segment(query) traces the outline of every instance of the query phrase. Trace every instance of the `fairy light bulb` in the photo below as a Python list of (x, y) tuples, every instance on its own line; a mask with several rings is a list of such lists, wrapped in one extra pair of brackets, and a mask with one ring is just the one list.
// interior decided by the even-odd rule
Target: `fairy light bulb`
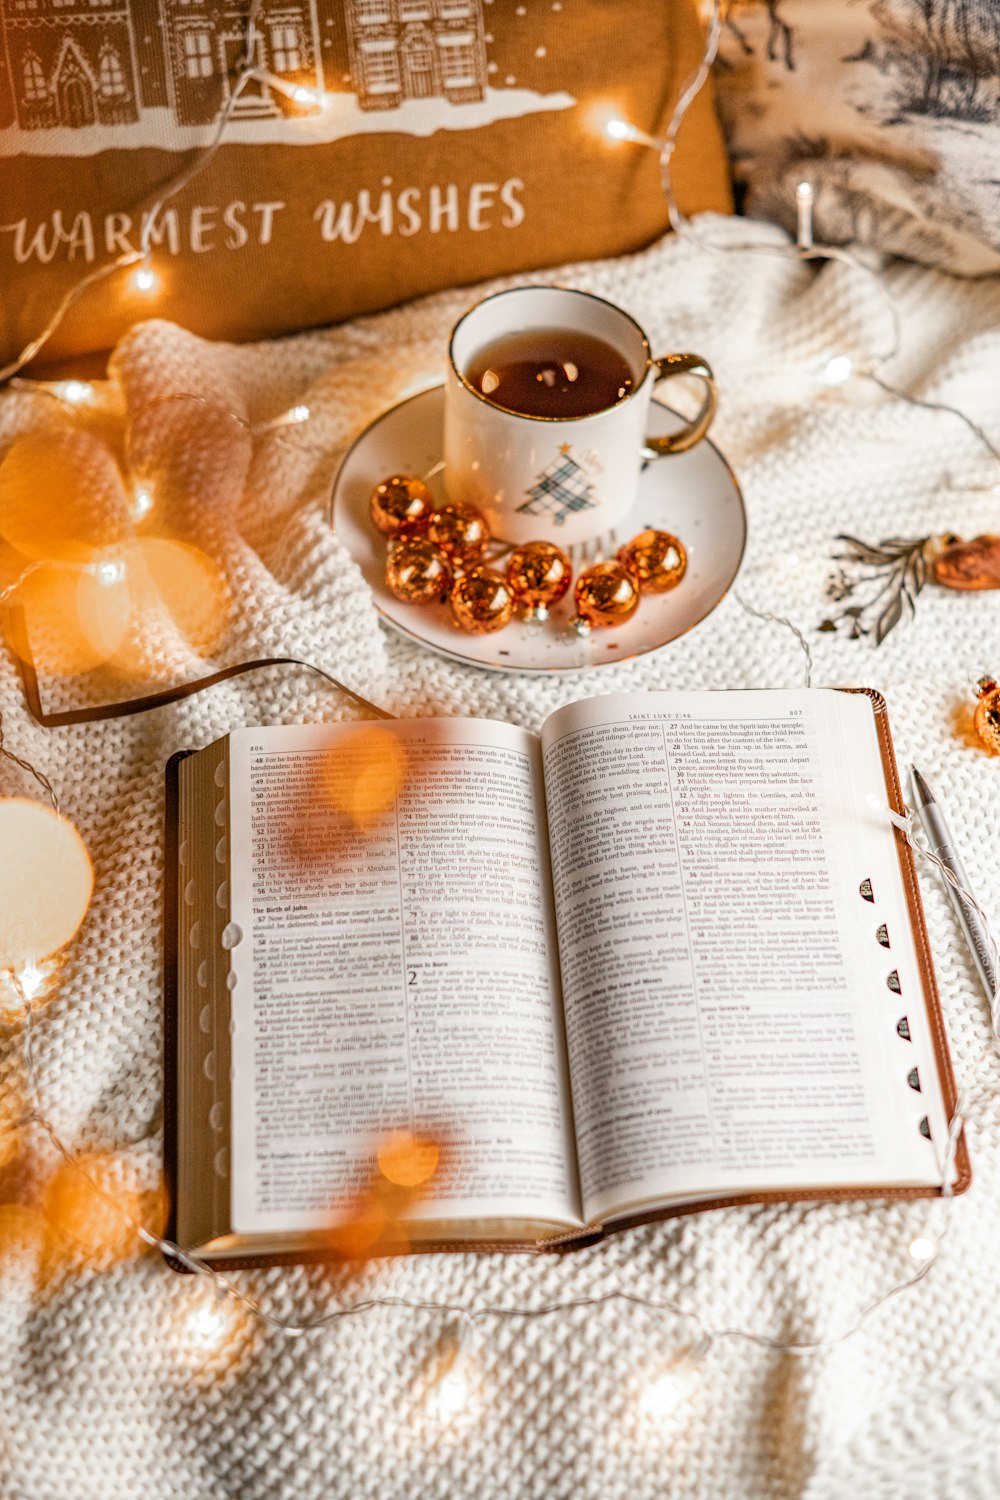
[(289, 426), (300, 425), (310, 419), (311, 413), (310, 406), (300, 402), (278, 416), (253, 427), (252, 431), (259, 435)]
[(94, 387), (87, 382), (72, 379), (64, 382), (59, 382), (54, 388), (56, 394), (65, 401), (73, 405), (78, 405), (88, 403), (94, 399)]
[(432, 1392), (430, 1404), (435, 1414), (444, 1421), (452, 1420), (464, 1410), (468, 1403), (470, 1391), (464, 1359), (457, 1357), (455, 1363)]
[(615, 116), (604, 122), (603, 129), (604, 134), (611, 140), (617, 142), (629, 142), (646, 146), (660, 151), (663, 147), (664, 143), (639, 127), (619, 117)]
[(910, 1243), (909, 1252), (912, 1259), (919, 1264), (924, 1264), (930, 1261), (935, 1255), (935, 1243), (927, 1236), (918, 1236)]
[(134, 486), (132, 508), (132, 519), (138, 521), (144, 519), (152, 510), (154, 503), (153, 495), (149, 488), (142, 484)]
[(148, 295), (156, 291), (159, 284), (159, 279), (149, 263), (145, 261), (134, 270), (131, 276), (130, 281), (132, 288), (140, 293)]
[(849, 380), (854, 372), (854, 363), (850, 356), (842, 353), (831, 357), (827, 362), (824, 368), (823, 375), (824, 382), (829, 386), (839, 386)]
[[(0, 970), (0, 1021), (7, 1023), (22, 1021), (26, 1007), (32, 1007), (45, 1001), (52, 991), (60, 966), (58, 957), (44, 960), (27, 959), (22, 964)], [(4, 1160), (4, 1134), (0, 1126), (0, 1167)]]
[(474, 1332), (471, 1322), (463, 1319), (450, 1358), (443, 1363), (439, 1377), (433, 1385), (427, 1397), (427, 1407), (430, 1413), (443, 1423), (455, 1422), (469, 1408), (473, 1393), (472, 1387), (471, 1354)]
[(45, 980), (44, 971), (36, 964), (30, 961), (17, 972), (17, 981), (26, 1000), (33, 1000), (40, 992)]
[(639, 1398), (639, 1408), (643, 1416), (658, 1425), (667, 1423), (676, 1416), (687, 1396), (687, 1382), (678, 1370), (669, 1370), (658, 1376), (645, 1387)]
[(264, 68), (252, 67), (247, 70), (246, 77), (258, 79), (269, 88), (281, 94), (302, 107), (325, 108), (328, 102), (328, 97), (324, 91), (301, 84), (292, 83)]
[(201, 1350), (206, 1351), (217, 1348), (221, 1345), (228, 1333), (231, 1321), (231, 1310), (220, 1301), (213, 1303), (205, 1303), (190, 1312), (185, 1321), (185, 1333), (188, 1341)]
[(107, 558), (93, 566), (92, 572), (100, 584), (106, 587), (110, 587), (122, 581), (126, 571), (124, 559), (118, 558)]

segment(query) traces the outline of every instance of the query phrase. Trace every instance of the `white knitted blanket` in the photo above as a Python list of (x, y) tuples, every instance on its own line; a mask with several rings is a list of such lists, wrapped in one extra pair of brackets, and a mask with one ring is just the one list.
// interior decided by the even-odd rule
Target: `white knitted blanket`
[[(724, 1337), (680, 1371), (673, 1409), (650, 1408), (642, 1394), (696, 1338), (693, 1323), (622, 1299), (531, 1318), (493, 1314), (479, 1320), (466, 1363), (469, 1401), (447, 1422), (428, 1394), (434, 1372), (457, 1329), (450, 1313), (376, 1308), (294, 1341), (223, 1307), (220, 1339), (203, 1338), (191, 1314), (213, 1306), (200, 1282), (173, 1274), (149, 1251), (91, 1263), (23, 1248), (0, 1256), (0, 1489), (7, 1500), (192, 1500), (360, 1497), (686, 1497), (997, 1496), (1000, 1483), (1000, 1061), (980, 1065), (969, 1134), (975, 1185), (956, 1205), (941, 1259), (925, 1283), (894, 1299), (837, 1349), (801, 1359)], [(882, 647), (816, 632), (834, 533), (880, 536), (1000, 530), (998, 468), (956, 416), (913, 409), (861, 381), (825, 389), (819, 375), (833, 352), (868, 354), (886, 339), (886, 308), (865, 277), (843, 266), (804, 267), (793, 257), (710, 253), (673, 237), (632, 258), (563, 269), (556, 278), (609, 296), (635, 313), (659, 349), (698, 349), (716, 367), (722, 398), (714, 436), (741, 479), (751, 536), (737, 592), (751, 606), (790, 617), (810, 637), (816, 684), (872, 684), (886, 692), (900, 761), (917, 761), (946, 805), (976, 889), (1000, 918), (1000, 767), (962, 730), (976, 677), (1000, 669), (1000, 593), (961, 596), (932, 587)], [(307, 657), (392, 710), (493, 715), (534, 727), (562, 701), (619, 688), (761, 687), (801, 684), (804, 658), (788, 629), (749, 618), (733, 594), (695, 631), (647, 658), (590, 676), (543, 678), (493, 675), (445, 661), (382, 630), (359, 574), (327, 529), (321, 511), (340, 457), (361, 427), (402, 393), (439, 373), (448, 329), (471, 295), (462, 290), (344, 327), (253, 347), (210, 346), (157, 322), (134, 330), (119, 356), (119, 373), (134, 405), (171, 390), (213, 395), (258, 423), (303, 400), (314, 414), (308, 424), (225, 450), (186, 444), (182, 460), (202, 482), (206, 509), (234, 505), (241, 538), (224, 555), (241, 622), (216, 659), (283, 653)], [(46, 771), (95, 858), (95, 899), (53, 999), (37, 1016), (37, 1063), (45, 1113), (75, 1150), (116, 1154), (124, 1185), (155, 1189), (161, 1158), (160, 901), (163, 764), (173, 749), (204, 744), (238, 724), (352, 716), (352, 707), (317, 678), (297, 669), (246, 676), (174, 707), (99, 725), (44, 730), (29, 718), (10, 655), (0, 656), (0, 701), (8, 746)], [(713, 1329), (747, 1328), (788, 1341), (838, 1335), (913, 1265), (907, 1250), (936, 1207), (873, 1203), (724, 1210), (629, 1232), (566, 1258), (427, 1256), (374, 1264), (358, 1273), (303, 1269), (234, 1274), (272, 1310), (305, 1316), (378, 1296), (517, 1310), (620, 1290), (686, 1305)], [(885, 273), (903, 313), (903, 350), (886, 374), (913, 392), (961, 406), (1000, 442), (1000, 288), (899, 263)], [(934, 875), (920, 876), (958, 1077), (987, 1039), (986, 1003)], [(710, 219), (697, 228), (717, 241), (784, 244), (776, 228)], [(4, 1034), (5, 1122), (23, 1107), (18, 1028)], [(0, 444), (25, 427), (40, 398), (13, 394), (0, 400)], [(39, 1193), (57, 1158), (35, 1128), (23, 1172)]]

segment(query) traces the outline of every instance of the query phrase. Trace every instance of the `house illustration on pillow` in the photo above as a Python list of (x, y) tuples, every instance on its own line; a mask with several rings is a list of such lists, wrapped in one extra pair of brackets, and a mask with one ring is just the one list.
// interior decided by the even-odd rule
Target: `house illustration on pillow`
[[(230, 103), (232, 87), (246, 58), (247, 5), (213, 0), (0, 0), (0, 127), (13, 125), (24, 131), (136, 125), (148, 111), (169, 111), (178, 126), (213, 124)], [(232, 119), (246, 122), (319, 112), (318, 95), (352, 93), (363, 111), (394, 110), (409, 100), (436, 99), (456, 104), (479, 103), (486, 94), (487, 68), (483, 0), (263, 0), (257, 19), (253, 63), (263, 75), (245, 82), (232, 109)]]

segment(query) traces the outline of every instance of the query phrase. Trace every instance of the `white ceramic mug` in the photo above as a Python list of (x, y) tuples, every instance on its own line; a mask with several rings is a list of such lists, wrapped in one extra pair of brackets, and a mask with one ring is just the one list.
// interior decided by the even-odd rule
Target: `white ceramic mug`
[[(460, 317), (451, 335), (445, 397), (444, 446), (446, 492), (451, 501), (475, 504), (486, 514), (492, 535), (516, 544), (542, 537), (568, 545), (602, 535), (617, 526), (633, 507), (642, 465), (649, 457), (684, 451), (700, 441), (711, 424), (716, 408), (716, 386), (709, 364), (698, 355), (682, 353), (653, 358), (646, 335), (630, 315), (604, 299), (582, 291), (549, 286), (529, 286), (495, 293)], [(494, 404), (465, 377), (478, 352), (508, 334), (569, 327), (607, 342), (622, 356), (632, 373), (632, 388), (621, 401), (583, 416), (555, 417), (519, 413)], [(646, 431), (651, 393), (658, 383), (677, 374), (693, 374), (703, 381), (706, 393), (698, 414), (677, 432), (666, 437), (649, 438)]]

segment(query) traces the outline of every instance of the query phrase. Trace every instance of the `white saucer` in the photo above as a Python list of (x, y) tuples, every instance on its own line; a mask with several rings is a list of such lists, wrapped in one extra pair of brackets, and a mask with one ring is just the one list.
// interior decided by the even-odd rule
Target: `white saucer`
[[(382, 617), (403, 634), (451, 658), (488, 669), (532, 673), (567, 672), (611, 664), (651, 652), (682, 635), (706, 617), (722, 599), (738, 572), (746, 542), (746, 514), (737, 480), (720, 452), (706, 439), (688, 452), (651, 461), (642, 474), (635, 506), (610, 539), (601, 539), (606, 557), (648, 526), (669, 531), (680, 538), (688, 552), (688, 567), (680, 584), (666, 595), (644, 595), (635, 616), (619, 628), (593, 630), (581, 639), (569, 625), (574, 613), (572, 589), (542, 626), (515, 622), (491, 635), (468, 635), (453, 625), (447, 604), (419, 607), (396, 600), (384, 582), (386, 542), (370, 522), (369, 499), (373, 487), (390, 474), (402, 472), (425, 477), (435, 495), (444, 500), (442, 465), (444, 388), (439, 385), (400, 402), (370, 423), (347, 453), (334, 480), (330, 512), (335, 531), (363, 572)], [(663, 435), (679, 428), (682, 418), (654, 401), (650, 421), (650, 435)]]

